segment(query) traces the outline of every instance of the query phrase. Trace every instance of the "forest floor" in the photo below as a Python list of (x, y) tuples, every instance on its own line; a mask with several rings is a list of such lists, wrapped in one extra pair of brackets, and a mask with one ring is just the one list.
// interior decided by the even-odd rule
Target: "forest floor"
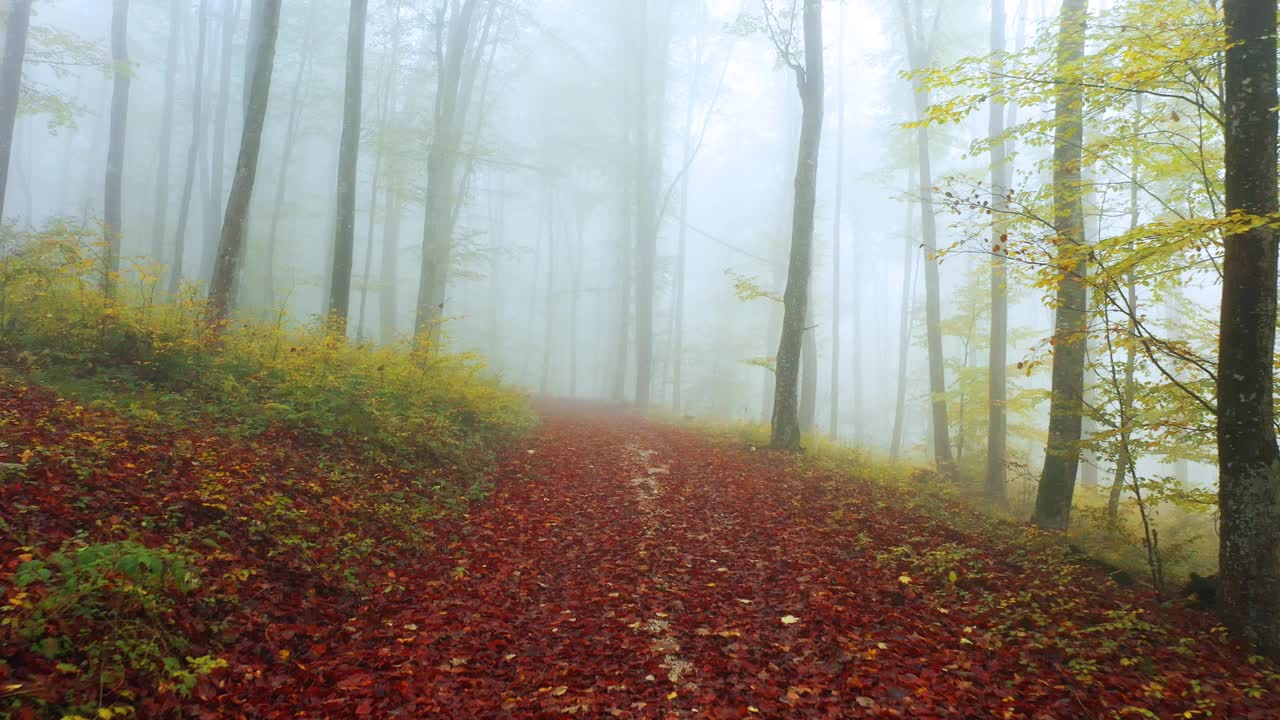
[[(954, 506), (920, 501), (904, 490), (818, 470), (814, 464), (710, 434), (582, 403), (544, 403), (537, 433), (506, 453), (487, 498), (433, 522), (426, 544), (411, 552), (395, 544), (400, 525), (371, 512), (360, 496), (396, 492), (395, 472), (360, 465), (341, 448), (280, 434), (247, 439), (139, 427), (111, 413), (80, 408), (41, 390), (0, 383), (0, 460), (26, 479), (0, 478), (0, 585), (9, 626), (0, 628), (0, 716), (47, 717), (53, 701), (89, 676), (99, 707), (131, 706), (139, 715), (223, 718), (740, 717), (1069, 718), (1152, 717), (1277, 718), (1280, 676), (1227, 641), (1208, 614), (1141, 589), (1117, 587), (1098, 569), (1072, 563), (1055, 539)], [(71, 650), (32, 646), (35, 635), (74, 637), (65, 609), (48, 602), (56, 577), (12, 583), (23, 567), (72, 541), (99, 543), (128, 536), (147, 546), (205, 548), (191, 556), (205, 581), (154, 614), (169, 632), (189, 638), (181, 654), (220, 659), (175, 670), (159, 687), (130, 673), (108, 676)], [(323, 538), (360, 532), (376, 540), (359, 558)], [(280, 538), (284, 520), (306, 530)], [(364, 471), (363, 485), (333, 484)]]

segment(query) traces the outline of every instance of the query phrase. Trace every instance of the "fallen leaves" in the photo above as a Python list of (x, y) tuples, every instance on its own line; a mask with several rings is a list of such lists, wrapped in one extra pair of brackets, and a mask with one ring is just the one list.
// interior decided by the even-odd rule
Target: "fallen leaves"
[[(320, 447), (287, 435), (259, 441), (142, 431), (108, 415), (12, 390), (0, 398), (0, 462), (15, 460), (28, 447), (44, 448), (27, 459), (31, 482), (0, 484), (0, 527), (21, 529), (0, 536), (0, 580), (7, 580), (24, 555), (38, 554), (82, 530), (108, 537), (132, 531), (159, 543), (162, 536), (135, 523), (165, 521), (188, 533), (237, 525), (268, 511), (290, 519), (303, 542), (284, 546), (272, 537), (231, 531), (201, 558), (205, 577), (219, 578), (217, 608), (230, 629), (215, 637), (204, 608), (186, 608), (180, 621), (231, 665), (187, 699), (160, 699), (152, 686), (127, 686), (143, 716), (254, 718), (329, 717), (914, 717), (1103, 718), (1130, 706), (1158, 716), (1270, 717), (1277, 681), (1234, 649), (1199, 614), (1161, 609), (1153, 597), (1082, 578), (1069, 583), (1042, 558), (1009, 551), (986, 527), (954, 527), (912, 511), (893, 490), (797, 468), (783, 454), (753, 452), (688, 431), (581, 405), (550, 407), (536, 441), (510, 451), (498, 472), (493, 496), (470, 507), (467, 519), (433, 519), (434, 552), (403, 552), (390, 545), (399, 531), (361, 513), (363, 495), (401, 492), (416, 481), (390, 468), (363, 468), (354, 485), (335, 486), (321, 467), (353, 467), (351, 449)], [(76, 681), (0, 631), (0, 692)], [(83, 452), (87, 437), (131, 443), (80, 479), (66, 470), (65, 458)], [(343, 534), (376, 539), (366, 562), (343, 565), (335, 539)], [(950, 567), (930, 548), (968, 548), (960, 574)], [(657, 466), (667, 471), (641, 495), (631, 480)], [(349, 569), (361, 585), (305, 567)], [(1, 603), (15, 608), (29, 600), (10, 590)], [(1083, 690), (1076, 674), (1087, 670), (1100, 680)], [(925, 555), (940, 560), (936, 570), (912, 562)], [(917, 554), (895, 552), (907, 538)]]

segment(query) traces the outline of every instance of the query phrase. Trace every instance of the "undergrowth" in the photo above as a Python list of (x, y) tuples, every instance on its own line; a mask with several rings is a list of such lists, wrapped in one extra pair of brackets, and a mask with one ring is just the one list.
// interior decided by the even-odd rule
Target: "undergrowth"
[[(877, 453), (814, 435), (805, 437), (804, 450), (798, 461), (831, 473), (863, 479), (899, 488), (912, 509), (951, 522), (962, 522), (953, 512), (958, 503), (978, 512), (980, 520), (1003, 524), (1025, 525), (1035, 496), (1035, 477), (1026, 472), (1009, 472), (1009, 509), (994, 509), (982, 497), (982, 478), (976, 468), (985, 468), (985, 460), (962, 465), (955, 481), (949, 480), (924, 463), (892, 459)], [(1211, 495), (1198, 489), (1169, 489), (1171, 478), (1157, 487), (1153, 480), (1144, 490), (1148, 503), (1147, 510), (1158, 528), (1164, 596), (1174, 599), (1179, 582), (1193, 572), (1206, 576), (1216, 572), (1217, 556), (1216, 520)], [(1106, 571), (1154, 584), (1142, 538), (1140, 512), (1131, 496), (1121, 503), (1116, 523), (1107, 520), (1107, 488), (1078, 487), (1074, 499), (1072, 528), (1059, 539), (1064, 564), (1085, 562)], [(754, 424), (739, 424), (722, 431), (738, 442), (764, 449), (769, 443), (769, 426)], [(963, 521), (973, 522), (971, 514)]]
[(299, 623), (324, 600), (333, 612), (351, 614), (370, 596), (402, 591), (404, 568), (435, 562), (453, 517), (488, 491), (487, 473), (501, 448), (530, 430), (534, 418), (525, 398), (487, 375), (479, 358), (405, 341), (386, 347), (349, 343), (317, 326), (295, 326), (281, 312), (272, 323), (237, 321), (211, 333), (195, 286), (167, 298), (156, 270), (138, 264), (120, 275), (114, 299), (100, 292), (100, 257), (92, 236), (76, 228), (59, 226), (0, 245), (0, 496), (0, 717), (65, 719), (174, 716), (187, 703), (214, 692), (234, 649), (263, 645), (274, 623)]

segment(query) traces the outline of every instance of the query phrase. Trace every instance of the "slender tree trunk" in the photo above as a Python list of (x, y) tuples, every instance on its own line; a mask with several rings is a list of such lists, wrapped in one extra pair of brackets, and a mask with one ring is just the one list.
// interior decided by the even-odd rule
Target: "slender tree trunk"
[(545, 202), (545, 232), (547, 252), (546, 285), (544, 296), (544, 321), (542, 374), (540, 388), (544, 395), (551, 393), (551, 370), (553, 355), (555, 320), (557, 316), (555, 307), (556, 283), (555, 269), (556, 265), (555, 210), (555, 188), (547, 183)]
[(629, 330), (631, 315), (632, 276), (632, 257), (634, 226), (634, 210), (631, 200), (633, 194), (634, 174), (624, 167), (622, 171), (622, 194), (620, 198), (621, 224), (619, 231), (620, 248), (617, 254), (617, 276), (618, 289), (613, 326), (614, 334), (614, 352), (613, 371), (610, 380), (610, 398), (617, 402), (625, 401), (628, 360)]
[(772, 420), (771, 445), (776, 448), (798, 449), (801, 441), (797, 388), (804, 325), (807, 317), (819, 148), (821, 137), (824, 97), (822, 27), (822, 0), (804, 0), (804, 68), (795, 68), (802, 105), (801, 134), (796, 173), (792, 236), (787, 283), (784, 295), (784, 316), (777, 361), (777, 379)]
[(204, 63), (207, 32), (208, 0), (201, 0), (197, 24), (197, 48), (193, 66), (194, 80), (192, 99), (192, 134), (186, 158), (186, 173), (176, 221), (173, 243), (173, 256), (169, 271), (168, 293), (172, 296), (177, 295), (183, 275), (183, 266), (185, 258), (186, 235), (202, 137), (205, 129), (203, 108), (204, 90)]
[(379, 312), (379, 339), (384, 345), (392, 343), (396, 335), (398, 308), (397, 296), (398, 286), (397, 277), (398, 247), (400, 235), (402, 204), (401, 196), (396, 188), (392, 187), (387, 190), (384, 212), (383, 238), (381, 254)]
[(367, 0), (351, 0), (348, 31), (343, 127), (340, 143), (336, 200), (334, 251), (329, 299), (327, 313), (332, 332), (338, 336), (345, 336), (350, 302), (350, 290), (354, 247), (355, 201), (363, 87), (363, 63)]
[[(383, 91), (378, 123), (379, 137), (375, 152), (375, 160), (370, 191), (369, 214), (366, 236), (367, 240), (363, 269), (364, 279), (360, 293), (357, 337), (363, 338), (367, 298), (372, 275), (372, 252), (374, 244), (374, 237), (377, 200), (383, 164), (385, 136), (392, 111), (395, 105), (397, 74), (400, 61), (401, 25), (401, 4), (398, 0), (394, 6), (394, 18), (390, 41), (390, 54), (383, 80)], [(388, 193), (385, 214), (389, 213), (390, 192)]]
[[(1217, 419), (1221, 525), (1219, 606), (1226, 627), (1273, 659), (1280, 659), (1280, 460), (1274, 424), (1273, 368), (1276, 319), (1277, 231), (1271, 223), (1232, 232), (1225, 240), (1217, 386), (1218, 412)], [(1277, 195), (1277, 62), (1276, 57), (1277, 3), (1273, 0), (1225, 0), (1226, 37), (1225, 88), (1226, 140), (1226, 211), (1254, 218), (1272, 218), (1280, 211)]]
[(1085, 361), (1087, 247), (1084, 238), (1081, 172), (1083, 149), (1083, 86), (1071, 76), (1083, 57), (1087, 16), (1087, 0), (1064, 0), (1061, 11), (1057, 56), (1059, 79), (1056, 92), (1054, 169), (1054, 214), (1058, 245), (1058, 272), (1049, 429), (1045, 463), (1040, 480), (1032, 521), (1041, 528), (1063, 530), (1068, 528), (1080, 454)]
[(688, 217), (690, 173), (693, 157), (693, 127), (694, 107), (699, 87), (701, 49), (695, 52), (695, 65), (693, 69), (685, 115), (685, 129), (682, 154), (684, 171), (680, 180), (678, 231), (676, 263), (674, 271), (672, 339), (671, 361), (672, 365), (672, 407), (678, 413), (683, 407), (683, 381), (684, 327), (686, 282), (685, 277), (687, 258)]
[(415, 337), (428, 338), (443, 313), (451, 254), (458, 148), (465, 119), (466, 107), (461, 101), (462, 75), (478, 0), (464, 0), (449, 21), (445, 46), (438, 53), (443, 61), (439, 72), (432, 143), (427, 162), (427, 184), (420, 279), (415, 326)]
[[(845, 94), (844, 90), (845, 52), (845, 5), (841, 3), (838, 16), (837, 63), (837, 78), (835, 92), (837, 111), (835, 177), (832, 242), (832, 314), (831, 325), (832, 339), (830, 381), (830, 396), (828, 433), (833, 441), (838, 438), (839, 426), (839, 413), (841, 353), (841, 224), (843, 211), (844, 171)], [(854, 363), (859, 362), (855, 352)]]
[(991, 67), (991, 97), (989, 121), (989, 135), (991, 146), (991, 201), (992, 213), (990, 273), (991, 319), (988, 367), (989, 371), (988, 405), (989, 421), (985, 491), (987, 501), (996, 508), (1008, 508), (1007, 487), (1007, 346), (1008, 342), (1007, 267), (1007, 198), (1011, 177), (1003, 135), (1005, 131), (1004, 72), (1003, 54), (1006, 50), (1005, 13), (1005, 0), (992, 0), (990, 42), (993, 59)]
[[(932, 172), (928, 128), (923, 124), (915, 130), (921, 218), (925, 255), (926, 323), (934, 462), (941, 473), (950, 476), (954, 474), (954, 464), (949, 436), (949, 424), (945, 393), (946, 389), (944, 352), (942, 344), (940, 283), (937, 259), (937, 233), (932, 191)], [(901, 0), (900, 4), (912, 71), (919, 71), (928, 66), (932, 39), (925, 37), (921, 2), (911, 3), (907, 0)], [(916, 117), (923, 122), (930, 101), (929, 91), (917, 79), (913, 82)]]
[(290, 93), (288, 117), (279, 168), (279, 173), (272, 203), (267, 238), (266, 269), (263, 288), (264, 306), (270, 308), (276, 305), (275, 288), (276, 259), (278, 255), (280, 224), (283, 215), (290, 172), (304, 104), (303, 93), (306, 78), (312, 64), (314, 26), (317, 14), (313, 5), (309, 8), (302, 41), (299, 62)]
[(205, 207), (205, 243), (201, 267), (201, 278), (208, 278), (212, 276), (216, 253), (219, 247), (220, 225), (225, 200), (223, 178), (228, 109), (230, 105), (230, 87), (231, 65), (235, 25), (239, 15), (239, 0), (225, 0), (219, 60), (219, 86), (217, 104), (214, 110), (212, 138), (209, 162), (209, 184)]
[(662, 129), (661, 114), (654, 110), (663, 106), (665, 98), (665, 68), (667, 27), (659, 28), (662, 40), (656, 44), (659, 52), (651, 53), (648, 0), (635, 0), (639, 8), (637, 54), (634, 61), (637, 75), (637, 92), (635, 96), (636, 128), (636, 163), (638, 175), (636, 181), (636, 271), (635, 294), (636, 318), (636, 380), (635, 405), (640, 408), (648, 408), (652, 389), (657, 240), (661, 220), (657, 194), (657, 183), (662, 174)]
[(111, 106), (110, 129), (104, 193), (104, 228), (106, 236), (107, 253), (102, 288), (105, 295), (113, 297), (120, 266), (122, 223), (122, 198), (123, 172), (131, 72), (127, 41), (127, 27), (129, 0), (114, 0), (112, 17), (111, 44), (114, 77)]
[[(902, 445), (906, 408), (907, 364), (908, 365), (914, 294), (914, 282), (915, 216), (911, 202), (907, 200), (906, 207), (907, 218), (904, 224), (907, 230), (904, 240), (902, 264), (903, 269), (899, 324), (897, 376), (894, 419), (890, 447), (890, 456), (894, 461), (899, 458)], [(916, 168), (912, 167), (908, 172), (908, 189), (916, 186)]]
[(578, 344), (579, 337), (578, 326), (579, 304), (581, 291), (583, 258), (585, 251), (585, 232), (586, 214), (584, 208), (580, 206), (577, 210), (574, 232), (575, 243), (570, 264), (571, 277), (569, 319), (569, 341), (567, 350), (569, 359), (569, 380), (568, 393), (569, 397), (576, 397), (578, 390)]
[(22, 70), (28, 34), (32, 0), (12, 0), (6, 23), (3, 65), (0, 69), (0, 225), (3, 221), (4, 203), (21, 87)]
[(814, 324), (812, 318), (812, 297), (810, 297), (807, 307), (802, 343), (800, 390), (800, 395), (798, 408), (801, 430), (804, 434), (812, 433), (816, 424), (817, 406), (816, 400), (818, 359)]
[(164, 95), (158, 151), (159, 155), (154, 204), (155, 217), (153, 225), (151, 259), (156, 262), (161, 261), (164, 253), (164, 240), (167, 234), (171, 156), (180, 42), (183, 22), (186, 14), (186, 3), (182, 0), (171, 0), (168, 40), (166, 54)]
[(218, 325), (227, 321), (232, 283), (237, 274), (239, 260), (242, 255), (245, 224), (256, 176), (260, 148), (269, 96), (280, 15), (281, 0), (262, 0), (260, 44), (252, 49), (255, 66), (248, 113), (246, 114), (237, 166), (227, 204), (222, 234), (209, 291), (207, 318), (210, 325)]
[[(1125, 478), (1131, 461), (1130, 447), (1132, 410), (1134, 395), (1134, 373), (1136, 358), (1136, 323), (1138, 308), (1136, 272), (1131, 268), (1127, 275), (1127, 335), (1124, 383), (1117, 399), (1120, 410), (1120, 444), (1109, 493), (1107, 513), (1108, 526), (1114, 528), (1118, 525), (1119, 505)], [(1140, 218), (1139, 193), (1140, 158), (1136, 149), (1131, 160), (1129, 191), (1129, 231), (1134, 231), (1138, 226)], [(1135, 134), (1141, 126), (1143, 107), (1143, 94), (1137, 94), (1135, 98), (1135, 115), (1134, 128)]]

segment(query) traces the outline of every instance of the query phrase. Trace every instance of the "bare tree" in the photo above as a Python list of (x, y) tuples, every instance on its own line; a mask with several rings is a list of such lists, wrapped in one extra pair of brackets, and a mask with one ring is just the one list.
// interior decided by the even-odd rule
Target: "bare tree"
[(170, 295), (176, 294), (181, 283), (187, 243), (186, 235), (202, 137), (205, 129), (203, 108), (204, 92), (204, 63), (206, 48), (208, 8), (209, 0), (201, 0), (198, 12), (197, 29), (197, 47), (193, 65), (194, 81), (192, 96), (192, 134), (186, 158), (186, 171), (173, 240), (173, 255), (169, 269), (168, 291)]
[(338, 336), (345, 336), (350, 302), (350, 292), (354, 246), (355, 212), (355, 197), (360, 136), (365, 34), (368, 0), (351, 0), (348, 27), (343, 125), (340, 143), (335, 212), (334, 254), (330, 282), (329, 304), (327, 310), (333, 333)]
[(3, 65), (0, 69), (0, 224), (2, 222), (10, 159), (12, 155), (13, 139), (21, 87), (23, 61), (25, 56), (32, 0), (13, 0), (8, 14), (4, 48)]
[[(922, 236), (925, 255), (926, 322), (933, 448), (935, 464), (942, 473), (950, 475), (955, 471), (949, 436), (949, 424), (946, 397), (945, 365), (942, 346), (940, 284), (937, 257), (937, 233), (932, 190), (933, 180), (928, 128), (922, 122), (915, 130), (918, 172), (918, 189)], [(918, 73), (928, 66), (932, 52), (931, 45), (937, 35), (936, 28), (941, 16), (941, 7), (934, 19), (934, 29), (926, 35), (922, 0), (900, 0), (899, 5), (911, 70)], [(917, 76), (913, 81), (916, 118), (922, 121), (930, 103), (929, 92)]]
[(1005, 131), (1004, 72), (1002, 54), (1006, 51), (1005, 0), (992, 0), (990, 43), (992, 53), (990, 110), (988, 134), (991, 147), (991, 201), (992, 213), (990, 274), (991, 318), (988, 368), (989, 373), (988, 404), (989, 421), (985, 491), (988, 502), (999, 508), (1007, 507), (1007, 376), (1008, 311), (1007, 296), (1007, 197), (1012, 176), (1003, 135)]
[[(835, 178), (833, 205), (832, 251), (832, 291), (830, 396), (828, 433), (833, 440), (838, 439), (839, 423), (841, 340), (841, 224), (843, 212), (844, 185), (845, 81), (845, 4), (841, 3), (838, 17), (836, 101), (837, 108)], [(857, 363), (856, 352), (853, 363)]]
[(777, 370), (772, 421), (771, 446), (784, 449), (797, 449), (802, 441), (798, 409), (798, 380), (802, 340), (808, 315), (808, 306), (818, 162), (823, 116), (823, 89), (822, 0), (804, 0), (803, 17), (803, 63), (799, 58), (794, 30), (783, 29), (783, 22), (764, 5), (771, 36), (783, 60), (794, 72), (802, 105), (802, 119), (796, 176), (791, 245), (786, 288), (784, 292), (784, 316), (776, 364)]
[(154, 216), (151, 257), (155, 261), (161, 260), (164, 249), (164, 242), (167, 232), (172, 139), (176, 98), (176, 81), (178, 74), (178, 59), (182, 28), (187, 9), (184, 0), (171, 0), (165, 66), (165, 81), (158, 152), (159, 158), (155, 187)]
[(124, 157), (127, 132), (128, 109), (131, 73), (127, 41), (127, 25), (129, 0), (114, 0), (111, 31), (111, 46), (114, 78), (111, 105), (109, 140), (104, 193), (104, 228), (107, 251), (102, 284), (104, 294), (110, 296), (114, 294), (114, 285), (119, 271), (122, 227), (122, 194)]
[(259, 44), (251, 50), (255, 65), (248, 112), (245, 119), (237, 165), (227, 205), (221, 238), (209, 290), (207, 318), (210, 325), (219, 325), (226, 321), (229, 310), (232, 285), (236, 276), (243, 247), (245, 225), (256, 177), (259, 154), (268, 102), (280, 16), (281, 0), (262, 0), (261, 27), (258, 36)]
[[(455, 190), (460, 144), (468, 110), (469, 94), (463, 80), (465, 64), (478, 61), (483, 51), (483, 36), (479, 43), (472, 43), (476, 22), (476, 13), (483, 0), (461, 0), (457, 3), (438, 2), (436, 9), (436, 58), (438, 69), (433, 128), (427, 166), (426, 209), (423, 234), (422, 262), (415, 323), (415, 335), (426, 337), (443, 314), (451, 255), (456, 196)], [(487, 23), (481, 33), (487, 33)]]

